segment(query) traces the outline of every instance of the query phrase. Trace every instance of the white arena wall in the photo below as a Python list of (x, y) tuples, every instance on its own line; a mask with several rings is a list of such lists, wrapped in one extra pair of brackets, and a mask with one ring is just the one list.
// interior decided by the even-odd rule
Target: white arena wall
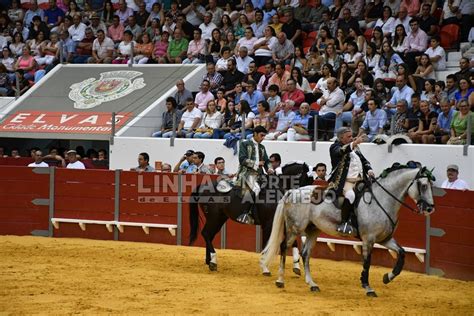
[[(137, 165), (137, 157), (140, 152), (147, 152), (150, 156), (150, 164), (154, 166), (154, 160), (169, 163), (174, 166), (188, 149), (198, 150), (204, 152), (206, 156), (205, 163), (212, 164), (215, 157), (222, 156), (226, 161), (226, 169), (234, 173), (238, 167), (238, 157), (233, 155), (233, 150), (223, 146), (224, 140), (179, 139), (175, 139), (174, 146), (170, 147), (170, 139), (143, 137), (114, 137), (114, 144), (110, 146), (110, 168), (128, 170)], [(474, 146), (469, 146), (467, 156), (463, 156), (463, 146), (443, 145), (423, 145), (405, 144), (392, 147), (392, 152), (388, 153), (388, 145), (362, 144), (360, 149), (370, 161), (377, 175), (395, 162), (405, 163), (409, 160), (420, 161), (423, 165), (433, 168), (437, 180), (435, 184), (439, 186), (446, 177), (446, 165), (454, 163), (459, 166), (461, 178), (468, 182), (470, 188), (474, 190)], [(264, 141), (268, 154), (275, 153), (280, 153), (283, 164), (288, 162), (297, 160), (304, 161), (313, 166), (320, 161), (328, 165), (328, 173), (331, 167), (329, 153), (330, 142), (316, 142), (316, 151), (312, 151), (312, 142), (276, 142)]]

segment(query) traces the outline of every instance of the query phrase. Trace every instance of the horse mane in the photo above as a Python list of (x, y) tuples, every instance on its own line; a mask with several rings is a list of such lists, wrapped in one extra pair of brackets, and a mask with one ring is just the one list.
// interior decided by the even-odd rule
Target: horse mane
[(303, 170), (303, 171), (307, 172), (309, 171), (309, 167), (308, 166), (305, 162), (297, 161), (292, 161), (294, 162), (290, 162), (282, 166), (282, 171), (287, 170), (285, 169), (297, 166), (302, 166)]
[(427, 177), (432, 181), (435, 181), (435, 178), (433, 174), (432, 175), (432, 170), (429, 170), (425, 167), (419, 162), (413, 161), (409, 161), (405, 164), (401, 164), (397, 162), (393, 164), (392, 165), (392, 166), (383, 170), (380, 176), (380, 178), (384, 179), (385, 178), (391, 173), (398, 170), (407, 169), (413, 169), (420, 168), (421, 170), (420, 169), (421, 174)]

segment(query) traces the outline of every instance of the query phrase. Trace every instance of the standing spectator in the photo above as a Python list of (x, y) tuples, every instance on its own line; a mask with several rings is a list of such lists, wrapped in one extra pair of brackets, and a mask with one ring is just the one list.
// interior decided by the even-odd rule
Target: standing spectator
[[(175, 98), (169, 96), (166, 100), (166, 106), (167, 110), (162, 114), (162, 124), (160, 130), (152, 134), (152, 137), (159, 137), (168, 138), (172, 136), (173, 130), (173, 123), (175, 128), (177, 128), (181, 119), (182, 112), (178, 109), (178, 105)], [(173, 122), (173, 115), (175, 119)]]
[(195, 107), (195, 104), (192, 98), (186, 99), (186, 109), (181, 116), (181, 120), (178, 127), (177, 132), (178, 137), (192, 138), (195, 130), (199, 125), (201, 121), (202, 115), (201, 111)]
[(459, 172), (459, 168), (456, 164), (451, 164), (447, 166), (447, 179), (442, 183), (441, 188), (447, 189), (462, 190), (469, 190), (469, 187), (467, 183), (463, 180), (458, 178)]
[(177, 104), (177, 108), (181, 110), (182, 109), (184, 108), (186, 104), (186, 99), (187, 101), (190, 97), (192, 99), (193, 97), (191, 92), (185, 88), (185, 84), (183, 80), (179, 79), (176, 83), (177, 92), (175, 93), (174, 98), (175, 99)]
[(368, 101), (368, 106), (369, 110), (366, 114), (365, 119), (360, 129), (358, 137), (364, 134), (368, 135), (368, 141), (373, 141), (376, 136), (383, 133), (383, 128), (387, 121), (386, 112), (383, 110), (378, 108), (377, 103), (373, 99)]
[(429, 109), (429, 105), (427, 101), (421, 101), (420, 106), (421, 118), (420, 116), (418, 128), (414, 131), (410, 132), (408, 136), (409, 136), (414, 143), (426, 143), (429, 139), (434, 133), (436, 126), (437, 118), (437, 114)]
[(85, 168), (84, 164), (80, 161), (78, 159), (76, 150), (69, 150), (66, 154), (69, 162), (66, 167), (68, 169), (85, 169)]
[(209, 90), (210, 86), (210, 82), (206, 79), (202, 81), (201, 86), (201, 90), (200, 92), (196, 94), (195, 100), (195, 104), (197, 108), (203, 112), (205, 112), (206, 111), (208, 102), (214, 100), (214, 96)]
[(132, 170), (139, 172), (155, 172), (155, 170), (149, 163), (150, 157), (149, 159), (149, 154), (145, 152), (143, 152), (138, 155), (138, 166)]

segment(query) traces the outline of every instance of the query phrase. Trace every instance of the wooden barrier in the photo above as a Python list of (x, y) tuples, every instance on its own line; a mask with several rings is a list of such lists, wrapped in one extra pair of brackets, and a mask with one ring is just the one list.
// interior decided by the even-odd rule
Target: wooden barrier
[[(189, 204), (183, 201), (203, 179), (204, 175), (186, 175), (154, 173), (139, 173), (127, 171), (89, 170), (75, 170), (48, 168), (33, 168), (9, 166), (0, 166), (0, 234), (36, 235), (153, 242), (187, 245), (189, 233)], [(466, 192), (447, 190), (444, 196), (435, 198), (436, 212), (428, 219), (401, 207), (399, 226), (394, 236), (401, 246), (412, 248), (414, 255), (407, 255), (405, 267), (409, 270), (474, 281), (474, 218), (474, 191)], [(214, 244), (217, 249), (221, 247), (254, 251), (259, 247), (256, 227), (229, 222), (226, 226), (226, 233), (216, 236)], [(338, 260), (361, 260), (354, 243), (331, 241), (332, 245), (339, 243), (334, 252), (326, 246), (328, 236), (322, 236), (314, 252), (316, 257)], [(391, 267), (396, 262), (385, 249), (374, 249), (373, 263)], [(419, 262), (424, 248), (426, 252), (425, 263)], [(204, 246), (203, 239), (199, 236), (196, 246)], [(175, 237), (167, 230), (175, 227), (176, 231)], [(201, 229), (205, 217), (200, 211)], [(58, 228), (53, 230), (53, 222)]]

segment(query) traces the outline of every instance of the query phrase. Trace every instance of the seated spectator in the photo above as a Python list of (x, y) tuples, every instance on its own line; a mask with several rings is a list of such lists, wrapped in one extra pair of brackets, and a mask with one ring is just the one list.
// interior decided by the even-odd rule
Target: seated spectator
[(160, 39), (155, 41), (153, 53), (153, 62), (158, 63), (165, 63), (167, 62), (166, 57), (167, 52), (169, 43), (169, 33), (167, 32), (163, 32)]
[(68, 163), (66, 167), (68, 169), (85, 169), (85, 167), (83, 163), (82, 162), (78, 160), (78, 156), (76, 150), (70, 150), (66, 153), (67, 155)]
[(129, 62), (129, 58), (132, 56), (133, 52), (132, 50), (135, 45), (136, 47), (136, 43), (133, 39), (133, 35), (131, 31), (128, 30), (124, 32), (123, 39), (119, 44), (116, 51), (116, 58), (111, 62), (114, 64), (126, 64)]
[(192, 98), (186, 99), (186, 108), (183, 112), (182, 117), (181, 115), (181, 120), (177, 129), (177, 136), (179, 137), (192, 138), (194, 131), (199, 125), (202, 117), (202, 113), (199, 109), (195, 107), (195, 104)]
[(209, 101), (214, 100), (214, 96), (209, 90), (210, 86), (210, 82), (206, 79), (202, 81), (201, 86), (201, 90), (200, 92), (196, 94), (195, 100), (195, 104), (197, 108), (203, 112), (205, 112)]
[(89, 26), (93, 32), (95, 38), (97, 35), (97, 31), (99, 30), (103, 30), (105, 33), (107, 30), (107, 28), (104, 22), (100, 20), (100, 19), (99, 15), (95, 12), (93, 12), (93, 14), (91, 16), (91, 22)]
[(384, 6), (383, 8), (383, 12), (382, 17), (379, 18), (373, 26), (376, 27), (381, 27), (383, 33), (385, 37), (390, 36), (391, 36), (394, 31), (396, 26), (395, 22), (395, 18), (393, 17), (392, 10), (389, 6)]
[[(211, 173), (208, 166), (205, 163), (204, 165), (205, 155), (203, 152), (198, 151), (193, 154), (194, 164), (196, 167), (193, 171), (193, 173), (205, 174), (209, 174)], [(186, 173), (191, 173), (188, 169)]]
[(318, 130), (321, 131), (320, 137), (324, 139), (331, 139), (334, 129), (335, 121), (338, 113), (342, 111), (345, 100), (345, 95), (343, 91), (338, 87), (338, 83), (336, 78), (328, 78), (327, 83), (328, 89), (323, 95), (317, 102), (321, 107), (317, 114), (318, 126)]
[(268, 133), (265, 138), (267, 140), (286, 140), (287, 132), (291, 125), (293, 120), (296, 115), (292, 110), (294, 105), (293, 101), (290, 100), (286, 102), (279, 102), (277, 106), (271, 111), (270, 116), (275, 117), (277, 122), (277, 125), (275, 130)]
[(374, 79), (372, 75), (369, 71), (367, 65), (364, 61), (363, 62), (362, 60), (357, 63), (357, 67), (354, 72), (352, 76), (348, 79), (348, 86), (352, 86), (357, 78), (360, 78), (366, 86), (371, 87), (373, 87), (374, 83)]
[(254, 62), (253, 57), (252, 59), (249, 55), (248, 57), (248, 52), (246, 47), (240, 47), (239, 50), (238, 54), (236, 57), (237, 69), (245, 75), (249, 72), (249, 67), (250, 63)]
[(303, 91), (297, 88), (295, 80), (291, 78), (287, 80), (287, 91), (283, 93), (281, 98), (283, 102), (290, 100), (291, 100), (295, 103), (294, 108), (295, 106), (294, 110), (298, 109), (301, 103), (305, 101), (305, 97)]
[(283, 93), (287, 91), (287, 84), (288, 78), (289, 80), (291, 76), (289, 72), (285, 70), (285, 66), (284, 63), (279, 62), (281, 63), (276, 64), (275, 68), (275, 72), (269, 80), (269, 85), (273, 85), (274, 84), (278, 86), (281, 93)]
[(396, 53), (402, 56), (403, 56), (406, 47), (406, 43), (407, 37), (406, 29), (403, 24), (398, 24), (395, 29), (395, 30), (392, 35), (393, 39), (391, 46)]
[(317, 39), (310, 48), (310, 52), (313, 51), (317, 51), (322, 54), (329, 45), (331, 45), (335, 44), (335, 41), (328, 27), (323, 27), (319, 30), (318, 34)]
[(35, 72), (37, 67), (37, 65), (36, 61), (33, 56), (30, 55), (30, 47), (26, 44), (23, 49), (23, 55), (18, 58), (16, 63), (14, 67), (15, 71), (20, 70), (22, 70), (22, 76), (27, 80), (34, 80), (35, 76)]
[(456, 77), (456, 81), (458, 82), (463, 78), (467, 80), (469, 80), (470, 77), (473, 71), (471, 71), (471, 69), (469, 59), (462, 57), (459, 62), (460, 70), (454, 74)]
[[(74, 53), (73, 63), (87, 63), (92, 56), (93, 43), (95, 39), (92, 29), (86, 27), (85, 33), (85, 37), (81, 41), (77, 43), (76, 48), (75, 55)], [(49, 61), (52, 62), (55, 56), (53, 55), (46, 55), (50, 57), (43, 57), (49, 60), (44, 61), (45, 64)], [(39, 62), (37, 57), (38, 64), (41, 64), (43, 62), (43, 58)]]
[(9, 48), (11, 52), (13, 57), (18, 57), (22, 55), (23, 48), (26, 44), (25, 43), (21, 32), (18, 32), (13, 35), (13, 41), (10, 43)]
[(386, 86), (384, 80), (383, 80), (379, 78), (374, 81), (374, 95), (373, 97), (379, 101), (379, 104), (385, 104), (391, 97), (389, 89)]
[(114, 49), (114, 43), (111, 38), (106, 37), (104, 31), (100, 30), (97, 33), (97, 37), (94, 41), (92, 47), (92, 57), (87, 61), (90, 63), (104, 64), (108, 64), (112, 62), (112, 60)]
[[(178, 105), (176, 99), (172, 97), (168, 97), (166, 100), (166, 106), (167, 110), (162, 114), (162, 124), (160, 130), (152, 134), (152, 137), (161, 137), (168, 138), (172, 136), (173, 131), (173, 127), (177, 128), (181, 119), (182, 112), (178, 109)], [(174, 115), (174, 120), (172, 119)]]
[(207, 69), (207, 73), (203, 76), (203, 80), (208, 80), (210, 84), (210, 90), (213, 94), (217, 93), (218, 88), (220, 87), (223, 80), (223, 79), (222, 75), (218, 72), (216, 71), (216, 67), (214, 63), (212, 62), (208, 62), (206, 66)]
[(244, 36), (239, 39), (237, 43), (234, 51), (235, 55), (239, 55), (240, 49), (240, 48), (245, 47), (247, 48), (247, 53), (253, 55), (254, 53), (254, 46), (258, 39), (259, 38), (255, 37), (254, 33), (251, 27), (247, 27), (245, 30)]
[(259, 72), (254, 61), (253, 61), (249, 63), (248, 69), (248, 73), (247, 74), (246, 73), (242, 82), (243, 87), (246, 88), (248, 84), (248, 81), (253, 81), (256, 83), (258, 83), (263, 74)]
[(394, 124), (392, 132), (395, 136), (395, 134), (400, 134), (404, 135), (407, 134), (410, 127), (410, 113), (408, 110), (408, 104), (406, 100), (402, 99), (397, 101), (396, 108), (396, 112), (394, 115)]
[(140, 64), (146, 64), (151, 58), (154, 50), (154, 46), (152, 42), (148, 33), (144, 33), (140, 35), (138, 42), (134, 48), (134, 52), (133, 63)]
[[(44, 37), (45, 38), (49, 38), (50, 31), (46, 24), (43, 22), (39, 16), (35, 16), (34, 18), (33, 16), (33, 21), (29, 29), (29, 37), (27, 38), (31, 39), (29, 40), (36, 39), (39, 33), (43, 33)], [(85, 25), (81, 23), (81, 27), (80, 31), (79, 40), (83, 38), (84, 35)], [(71, 36), (71, 37), (75, 42), (76, 40), (76, 34), (69, 31)], [(69, 29), (73, 28), (74, 31), (74, 25), (72, 25)], [(80, 24), (80, 19), (79, 22)]]
[[(60, 25), (63, 20), (65, 16), (64, 11), (61, 10), (56, 4), (56, 0), (50, 0), (49, 3), (49, 8), (45, 10), (44, 15), (44, 22), (49, 26), (47, 27), (52, 28)], [(18, 3), (15, 1), (11, 1), (13, 6), (13, 2)]]
[(281, 101), (281, 99), (279, 95), (279, 89), (277, 85), (271, 85), (268, 89), (268, 96), (266, 100), (269, 104), (271, 111), (273, 111)]
[(422, 90), (423, 84), (426, 80), (430, 79), (434, 80), (435, 78), (435, 74), (433, 66), (431, 63), (429, 56), (425, 54), (422, 54), (419, 60), (419, 64), (417, 68), (415, 73), (413, 75), (415, 78), (417, 85), (418, 91)]
[(163, 23), (165, 19), (164, 10), (162, 10), (162, 7), (160, 3), (158, 2), (156, 2), (152, 4), (151, 11), (145, 23), (145, 28), (149, 26), (152, 22), (154, 20), (163, 21)]
[(192, 150), (187, 150), (186, 152), (180, 159), (173, 169), (173, 172), (186, 173), (186, 171), (190, 168), (194, 168), (194, 159), (193, 154), (194, 156), (194, 151)]
[(231, 54), (231, 48), (227, 46), (224, 46), (221, 50), (221, 55), (220, 53), (221, 58), (218, 59), (216, 63), (216, 70), (219, 72), (224, 72), (228, 70), (227, 68), (228, 62), (230, 59), (234, 59), (233, 58)]
[(404, 62), (399, 56), (393, 49), (389, 42), (384, 42), (382, 48), (382, 54), (380, 59), (378, 65), (375, 70), (375, 78), (390, 79), (395, 79), (398, 73), (397, 69), (397, 65)]
[(352, 41), (347, 43), (347, 51), (344, 55), (344, 60), (348, 65), (350, 70), (355, 70), (357, 67), (363, 56), (358, 50), (358, 45), (354, 42)]
[(446, 91), (448, 101), (451, 106), (455, 106), (456, 102), (455, 95), (458, 91), (457, 86), (456, 76), (453, 74), (451, 74), (446, 77), (446, 88), (445, 93)]
[[(438, 22), (436, 18), (432, 15), (431, 10), (431, 5), (425, 2), (422, 6), (421, 10), (420, 23), (420, 28), (427, 33), (428, 36), (435, 36), (438, 31), (439, 30), (437, 26)], [(432, 2), (436, 5), (435, 1)]]
[(7, 96), (11, 94), (12, 94), (11, 86), (9, 82), (8, 74), (5, 65), (0, 63), (0, 96)]
[(220, 57), (221, 50), (223, 47), (223, 41), (221, 37), (222, 36), (221, 32), (219, 28), (216, 28), (212, 30), (212, 36), (209, 45), (208, 55), (207, 58), (213, 57), (212, 58), (212, 62), (216, 63)]
[(441, 112), (438, 115), (436, 127), (433, 135), (428, 135), (425, 142), (431, 144), (435, 143), (442, 144), (446, 144), (450, 137), (450, 132), (451, 124), (455, 111), (448, 103), (447, 99), (443, 99), (440, 103), (440, 108)]
[(294, 55), (292, 59), (290, 64), (290, 68), (293, 69), (295, 68), (299, 70), (302, 72), (304, 71), (307, 63), (308, 62), (305, 55), (302, 47), (297, 46), (295, 49)]
[(177, 104), (177, 108), (181, 110), (182, 109), (184, 108), (186, 104), (186, 99), (187, 101), (190, 97), (191, 99), (193, 98), (192, 94), (189, 90), (185, 88), (185, 84), (183, 80), (179, 79), (176, 83), (177, 92), (175, 93), (174, 98), (176, 100)]
[(270, 83), (270, 79), (273, 75), (275, 70), (275, 64), (270, 62), (265, 65), (265, 71), (263, 75), (260, 78), (257, 85), (257, 90), (261, 91), (262, 92), (266, 95), (270, 86), (269, 81)]
[(277, 44), (278, 40), (276, 36), (275, 30), (270, 26), (266, 26), (264, 30), (264, 36), (260, 38), (255, 42), (253, 47), (255, 56), (254, 58), (258, 65), (264, 65), (268, 63), (272, 58), (272, 52), (275, 45)]
[(183, 60), (182, 64), (197, 64), (205, 62), (205, 57), (207, 53), (207, 43), (205, 39), (201, 37), (203, 31), (199, 28), (196, 28), (193, 33), (193, 40), (190, 41), (187, 48), (187, 58)]
[(236, 65), (236, 61), (233, 57), (228, 60), (227, 66), (227, 70), (223, 74), (223, 79), (222, 83), (221, 88), (224, 89), (225, 93), (226, 96), (232, 94), (236, 92), (236, 87), (237, 83), (241, 83), (244, 77), (243, 73), (237, 70)]
[(459, 178), (458, 179), (459, 172), (459, 168), (456, 164), (452, 164), (447, 166), (447, 179), (442, 183), (441, 188), (447, 189), (460, 190), (469, 190), (469, 187), (467, 183), (463, 180)]
[(463, 100), (468, 100), (471, 93), (473, 93), (474, 89), (472, 86), (471, 88), (471, 83), (468, 79), (462, 78), (458, 81), (459, 85), (459, 91), (455, 93), (455, 99), (457, 107), (459, 103), (459, 102)]
[(378, 107), (377, 103), (373, 99), (368, 101), (368, 105), (369, 111), (367, 111), (364, 121), (360, 129), (358, 137), (364, 134), (367, 135), (369, 142), (373, 141), (376, 136), (384, 132), (383, 128), (387, 121), (386, 112)]
[(49, 167), (49, 165), (43, 161), (42, 152), (39, 150), (38, 150), (34, 152), (33, 156), (34, 162), (28, 164), (28, 167)]
[[(244, 139), (250, 134), (253, 134), (252, 130), (253, 128), (253, 119), (255, 118), (255, 114), (252, 112), (250, 107), (247, 101), (243, 100), (237, 104), (236, 107), (237, 112), (239, 113), (235, 121), (233, 128), (231, 128), (229, 132), (224, 135), (224, 139), (228, 139), (232, 137), (236, 137)], [(245, 136), (241, 138), (241, 129), (243, 118), (245, 115)], [(236, 122), (241, 122), (239, 123)]]
[(432, 64), (435, 71), (445, 70), (446, 68), (446, 56), (445, 51), (440, 45), (440, 37), (436, 35), (436, 36), (431, 37), (430, 42), (430, 47), (424, 53), (428, 56), (431, 63)]
[(237, 83), (235, 86), (234, 92), (227, 97), (230, 99), (234, 98), (233, 99), (233, 100), (235, 103), (239, 103), (244, 92), (243, 91), (243, 87), (241, 83)]
[[(253, 127), (262, 126), (267, 130), (269, 130), (271, 126), (271, 121), (269, 104), (264, 100), (259, 102), (258, 103), (257, 109), (257, 113), (253, 121)], [(247, 135), (247, 139), (251, 139), (252, 135)]]
[(172, 172), (172, 168), (170, 164), (166, 163), (163, 163), (162, 165), (161, 172), (165, 173), (169, 173)]
[(406, 80), (408, 85), (415, 91), (418, 89), (415, 79), (416, 78), (412, 75), (408, 65), (404, 63), (403, 64), (399, 64), (397, 67), (398, 75), (400, 75), (404, 76)]
[(278, 41), (274, 44), (272, 51), (272, 57), (273, 61), (277, 64), (282, 63), (288, 65), (291, 63), (291, 58), (294, 52), (294, 46), (292, 42), (288, 39), (287, 38), (284, 32), (279, 33), (277, 36)]
[[(469, 117), (472, 123), (474, 120), (474, 112), (469, 111), (469, 106), (467, 100), (461, 100), (458, 105), (458, 111), (453, 116), (451, 123), (451, 136), (449, 140), (448, 139), (448, 144), (453, 145), (462, 145), (466, 144), (468, 131), (467, 129)], [(474, 138), (474, 124), (471, 124), (471, 146)]]
[(281, 28), (282, 30), (283, 23), (280, 22), (280, 19), (278, 14), (274, 14), (271, 18), (271, 23), (268, 25), (271, 27), (275, 30), (276, 37), (277, 36), (281, 33)]
[(141, 26), (137, 24), (135, 16), (129, 16), (127, 19), (127, 26), (125, 27), (125, 31), (130, 31), (132, 34), (134, 38), (139, 38), (140, 36), (143, 32), (143, 30)]
[(375, 71), (378, 67), (380, 60), (381, 55), (377, 52), (376, 48), (375, 43), (371, 42), (367, 44), (367, 46), (365, 55), (362, 60), (366, 63), (368, 70), (371, 75), (375, 75)]
[(250, 106), (253, 113), (257, 115), (258, 111), (257, 107), (258, 103), (265, 100), (265, 98), (262, 92), (257, 90), (256, 89), (256, 85), (255, 81), (252, 80), (247, 82), (247, 91), (243, 93), (240, 99), (240, 100), (244, 100), (247, 101)]
[(233, 174), (232, 174), (225, 169), (225, 162), (224, 158), (220, 157), (218, 157), (214, 159), (214, 167), (212, 171), (211, 169), (211, 174), (214, 174), (222, 176), (220, 177), (225, 179), (227, 178), (231, 178), (235, 175)]
[(207, 104), (205, 112), (201, 121), (201, 125), (197, 128), (193, 137), (196, 138), (212, 138), (214, 129), (220, 128), (223, 122), (223, 117), (221, 112), (217, 111), (216, 104), (215, 100), (210, 100)]
[(427, 101), (420, 101), (420, 108), (421, 116), (419, 120), (419, 123), (418, 127), (415, 131), (411, 131), (408, 135), (413, 142), (414, 143), (427, 143), (430, 135), (434, 135), (434, 133), (436, 126), (437, 118), (437, 114), (429, 109), (429, 105)]
[[(354, 116), (356, 116), (363, 112), (362, 105), (365, 101), (366, 92), (362, 78), (356, 78), (354, 85), (356, 90), (350, 95), (348, 102), (346, 102), (341, 112), (338, 113), (336, 117), (335, 130), (337, 130), (342, 127), (344, 123), (351, 123)], [(357, 129), (356, 133), (359, 131)]]
[(297, 67), (296, 67), (292, 69), (291, 73), (291, 77), (296, 83), (296, 89), (303, 91), (304, 94), (312, 93), (312, 90), (310, 85), (307, 79), (302, 75), (302, 71)]
[[(429, 79), (424, 82), (424, 88), (421, 94), (421, 100), (428, 101), (430, 104), (431, 99), (434, 98), (435, 94), (434, 92), (435, 86), (436, 81), (433, 79)], [(432, 109), (434, 108), (432, 107), (431, 107)]]
[(172, 33), (165, 31), (162, 32), (160, 28), (160, 20), (156, 19), (153, 19), (150, 26), (147, 28), (146, 29), (146, 33), (148, 33), (153, 42), (157, 42), (160, 41), (162, 34), (166, 32), (169, 35), (174, 33), (170, 32)]
[(396, 105), (399, 100), (403, 99), (408, 101), (408, 106), (410, 109), (411, 101), (411, 97), (414, 93), (413, 89), (407, 86), (406, 82), (406, 78), (404, 76), (398, 75), (396, 79), (396, 86), (392, 94), (392, 98), (385, 105), (384, 109), (386, 110), (388, 119), (392, 117), (390, 116), (396, 111), (395, 109)]
[(227, 100), (224, 95), (225, 93), (225, 91), (221, 89), (220, 88), (217, 92), (216, 99), (216, 105), (217, 111), (222, 112), (220, 113), (225, 113), (225, 111), (227, 107)]
[(182, 63), (183, 59), (186, 57), (188, 48), (188, 40), (182, 36), (182, 32), (180, 28), (175, 29), (173, 39), (169, 43), (167, 52), (165, 58), (168, 63), (173, 63), (178, 64)]
[(415, 17), (410, 20), (410, 25), (411, 31), (408, 35), (405, 44), (405, 51), (404, 49), (405, 59), (406, 63), (409, 65), (410, 69), (415, 69), (417, 65), (416, 64), (416, 57), (422, 55), (425, 51), (427, 47), (428, 40), (427, 35), (424, 31), (419, 28), (419, 19)]
[(344, 92), (348, 87), (348, 81), (352, 74), (351, 70), (349, 69), (349, 65), (345, 62), (341, 62), (340, 66), (337, 70), (336, 75), (336, 79), (338, 80), (339, 86)]
[(113, 18), (112, 25), (109, 26), (107, 35), (114, 43), (118, 44), (122, 41), (125, 28), (120, 22), (120, 18), (118, 16), (114, 16)]
[(24, 70), (22, 69), (18, 69), (15, 71), (15, 75), (17, 76), (19, 84), (12, 85), (12, 89), (15, 95), (21, 96), (22, 95), (30, 88), (30, 84), (28, 80), (24, 76)]
[(287, 138), (288, 141), (293, 141), (308, 140), (312, 139), (309, 133), (309, 122), (311, 117), (309, 113), (310, 108), (308, 103), (304, 102), (300, 105), (299, 111), (292, 120), (291, 125), (286, 134), (282, 134), (280, 138)]
[(234, 102), (230, 100), (227, 104), (227, 106), (223, 115), (223, 123), (221, 127), (213, 130), (213, 139), (218, 139), (223, 138), (224, 135), (229, 132), (233, 129), (237, 129), (241, 126), (241, 122), (236, 122), (238, 115), (237, 111), (236, 111)]
[(437, 112), (440, 113), (440, 104), (442, 100), (447, 100), (448, 96), (445, 90), (445, 85), (444, 81), (436, 81), (434, 87), (434, 94), (429, 101), (430, 103), (430, 107)]

